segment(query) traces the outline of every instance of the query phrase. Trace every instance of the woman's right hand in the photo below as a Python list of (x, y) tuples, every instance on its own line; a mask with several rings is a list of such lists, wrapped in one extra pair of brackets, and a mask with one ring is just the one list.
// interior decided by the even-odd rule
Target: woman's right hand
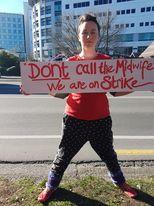
[(23, 87), (24, 86), (20, 85), (20, 93), (26, 95), (30, 95), (30, 93), (26, 93), (23, 89)]

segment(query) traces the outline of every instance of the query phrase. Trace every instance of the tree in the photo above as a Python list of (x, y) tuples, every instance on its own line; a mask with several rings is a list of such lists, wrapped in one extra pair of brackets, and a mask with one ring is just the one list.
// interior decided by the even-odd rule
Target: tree
[(99, 17), (98, 20), (99, 23), (101, 28), (100, 35), (100, 39), (98, 43), (98, 49), (99, 49), (103, 52), (107, 54), (110, 54), (114, 49), (115, 48), (119, 46), (119, 41), (118, 43), (119, 37), (119, 35), (122, 30), (122, 28), (115, 28), (114, 22), (116, 18), (117, 17), (113, 15), (112, 16), (110, 11), (106, 11), (108, 12), (104, 12), (104, 17)]
[(72, 17), (74, 16), (69, 16), (67, 19), (63, 20), (62, 26), (61, 33), (57, 32), (56, 31), (52, 41), (53, 45), (59, 53), (61, 53), (67, 56), (67, 57), (72, 56), (77, 53), (81, 48), (80, 44), (78, 40), (77, 24), (77, 20)]
[[(73, 19), (75, 18), (72, 16), (68, 16), (63, 18), (62, 26), (62, 30), (61, 34), (55, 33), (55, 36), (52, 41), (53, 45), (59, 52), (64, 54), (68, 57), (78, 53), (81, 49), (80, 42), (79, 44), (78, 37), (77, 25), (78, 23), (78, 18)], [(115, 17), (110, 15), (110, 12), (108, 11), (105, 16), (101, 17), (98, 18), (98, 21), (101, 27), (100, 38), (100, 39), (97, 46), (98, 50), (99, 50), (104, 53), (109, 54), (110, 51), (115, 47), (118, 45), (118, 34), (120, 33), (121, 29), (117, 28), (114, 27), (113, 23), (115, 19)]]
[(19, 76), (20, 74), (20, 64), (19, 57), (16, 56), (7, 52), (3, 51), (1, 51), (0, 54), (0, 70), (2, 75), (7, 75), (11, 76), (12, 75)]

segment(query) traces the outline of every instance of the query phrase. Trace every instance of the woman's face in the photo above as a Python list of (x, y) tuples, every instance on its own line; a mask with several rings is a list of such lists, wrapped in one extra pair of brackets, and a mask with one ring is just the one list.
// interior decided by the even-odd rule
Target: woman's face
[(96, 23), (92, 21), (90, 21), (82, 23), (79, 27), (79, 32), (78, 37), (81, 44), (82, 48), (93, 49), (95, 49), (97, 43), (99, 38), (99, 34), (98, 29)]

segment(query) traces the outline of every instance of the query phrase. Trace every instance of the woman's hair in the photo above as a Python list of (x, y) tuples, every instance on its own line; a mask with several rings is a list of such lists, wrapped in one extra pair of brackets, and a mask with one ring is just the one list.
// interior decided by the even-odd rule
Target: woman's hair
[(100, 34), (100, 26), (95, 16), (91, 14), (85, 14), (79, 17), (78, 29), (78, 33), (79, 33), (79, 29), (80, 25), (84, 23), (85, 22), (91, 21), (95, 23), (97, 26), (99, 34)]

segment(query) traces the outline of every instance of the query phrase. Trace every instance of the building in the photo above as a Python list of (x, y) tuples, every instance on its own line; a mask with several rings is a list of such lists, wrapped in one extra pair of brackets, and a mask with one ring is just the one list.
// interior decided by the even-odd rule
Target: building
[(62, 16), (62, 21), (66, 20), (70, 16), (74, 16), (74, 19), (83, 14), (91, 12), (100, 17), (105, 18), (105, 16), (111, 15), (114, 16), (114, 20), (113, 24), (114, 28), (119, 29), (120, 31), (118, 43), (118, 47), (110, 48), (109, 54), (115, 53), (113, 54), (125, 55), (129, 56), (133, 54), (139, 55), (154, 39), (154, 1), (152, 0), (144, 1), (146, 0), (71, 0), (60, 0), (62, 1), (54, 0), (29, 0), (29, 4), (33, 7), (33, 18), (34, 48), (35, 56), (44, 59), (44, 57), (48, 57), (56, 54), (56, 48), (53, 47), (52, 42), (52, 36), (56, 31), (60, 32), (61, 28), (56, 25), (61, 25), (61, 18)]
[(32, 19), (33, 41), (33, 48), (34, 58), (40, 60), (47, 60), (51, 58), (57, 54), (58, 52), (56, 48), (52, 45), (52, 38), (55, 34), (57, 32), (61, 32), (61, 17), (62, 13), (61, 6), (61, 1), (57, 0), (29, 0), (29, 5), (32, 6)]
[(26, 51), (26, 55), (28, 59), (31, 58), (32, 60), (33, 56), (33, 45), (32, 30), (32, 8), (33, 7), (29, 6), (28, 2), (24, 2), (24, 18), (25, 34), (25, 43)]
[(21, 58), (25, 58), (25, 44), (24, 25), (24, 16), (21, 14), (4, 13), (0, 13), (0, 47), (9, 52), (12, 53), (18, 54)]
[(68, 16), (73, 14), (75, 18), (76, 17), (82, 14), (87, 12), (91, 12), (97, 14), (100, 18), (100, 16), (104, 17), (107, 15), (107, 11), (115, 17), (114, 22), (114, 27), (121, 29), (121, 33), (119, 36), (119, 47), (117, 52), (115, 47), (113, 50), (116, 54), (116, 52), (127, 55), (131, 55), (133, 53), (139, 55), (154, 39), (154, 1), (152, 0), (144, 1), (146, 0), (75, 0), (71, 1), (67, 0), (62, 0), (62, 12), (63, 16)]

